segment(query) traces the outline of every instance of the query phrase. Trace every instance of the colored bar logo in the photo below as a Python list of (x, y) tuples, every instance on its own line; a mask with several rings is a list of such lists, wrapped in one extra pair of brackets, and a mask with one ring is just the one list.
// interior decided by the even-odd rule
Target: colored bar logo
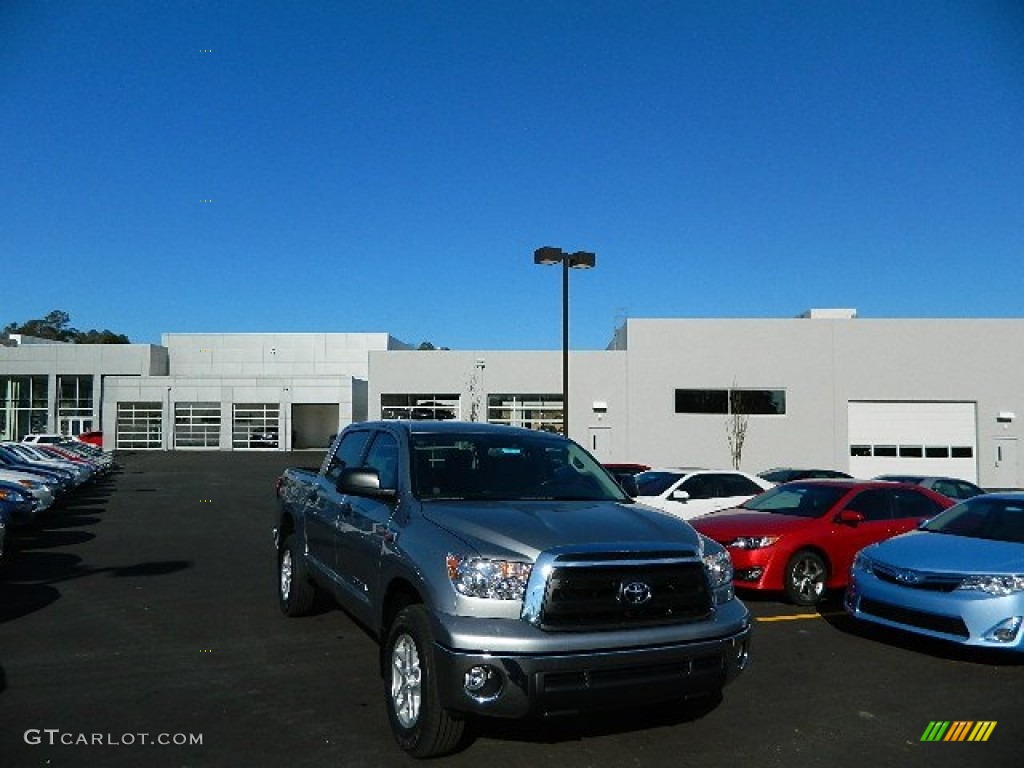
[(934, 742), (943, 741), (950, 742), (977, 741), (987, 741), (996, 727), (997, 721), (931, 721), (920, 738), (921, 742)]

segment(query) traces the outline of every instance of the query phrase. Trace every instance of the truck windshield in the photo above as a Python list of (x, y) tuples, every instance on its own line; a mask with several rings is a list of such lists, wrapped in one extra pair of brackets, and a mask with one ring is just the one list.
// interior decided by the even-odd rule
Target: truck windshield
[(414, 495), (423, 500), (602, 500), (631, 501), (603, 467), (574, 442), (538, 431), (535, 435), (517, 435), (428, 433), (413, 435), (411, 464)]

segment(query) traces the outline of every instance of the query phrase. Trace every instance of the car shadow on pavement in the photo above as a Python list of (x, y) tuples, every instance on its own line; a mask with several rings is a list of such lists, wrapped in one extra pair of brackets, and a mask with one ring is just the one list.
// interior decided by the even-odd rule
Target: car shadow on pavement
[(547, 744), (573, 741), (663, 727), (673, 727), (703, 718), (721, 704), (723, 696), (719, 693), (663, 705), (635, 707), (628, 709), (557, 715), (544, 718), (513, 720), (479, 718), (471, 721), (470, 740), (489, 739)]
[[(102, 574), (115, 578), (161, 576), (193, 567), (193, 562), (185, 560), (176, 560), (145, 562), (127, 566), (107, 567), (83, 566), (81, 557), (72, 554), (44, 551), (41, 546), (25, 551), (19, 552), (16, 560), (7, 564), (3, 576), (3, 599), (0, 603), (0, 623), (17, 619), (46, 607), (62, 597), (58, 584), (72, 580)], [(72, 534), (76, 532), (49, 532)], [(83, 534), (91, 539), (91, 534)]]
[(1024, 666), (1024, 655), (1014, 651), (961, 645), (939, 639), (907, 632), (884, 626), (869, 623), (856, 619), (844, 612), (822, 612), (822, 618), (839, 631), (868, 641), (927, 655), (941, 659), (988, 666)]

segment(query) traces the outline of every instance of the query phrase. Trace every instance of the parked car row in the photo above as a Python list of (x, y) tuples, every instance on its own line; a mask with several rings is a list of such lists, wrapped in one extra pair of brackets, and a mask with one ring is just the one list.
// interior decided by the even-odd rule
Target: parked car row
[(4, 556), (12, 531), (35, 524), (40, 517), (74, 490), (111, 472), (115, 466), (112, 457), (94, 446), (67, 438), (53, 441), (0, 442), (0, 559)]
[(653, 469), (625, 479), (639, 501), (687, 520), (697, 531), (725, 547), (731, 558), (738, 592), (775, 592), (798, 606), (815, 606), (830, 589), (845, 591), (845, 609), (856, 619), (964, 644), (1024, 650), (1024, 493), (988, 494), (982, 487), (955, 477), (886, 474), (866, 481), (832, 469), (778, 467), (753, 476), (738, 471), (677, 468)]

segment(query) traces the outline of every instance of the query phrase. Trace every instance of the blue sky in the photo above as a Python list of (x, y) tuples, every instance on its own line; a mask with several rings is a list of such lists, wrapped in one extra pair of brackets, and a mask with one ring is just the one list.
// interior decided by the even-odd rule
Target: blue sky
[(597, 253), (596, 269), (571, 273), (572, 346), (601, 350), (623, 317), (791, 317), (810, 307), (856, 307), (861, 317), (1020, 317), (1024, 246), (1024, 2), (1013, 1), (569, 2), (272, 2), (268, 0), (5, 0), (0, 8), (0, 255), (6, 267), (0, 325), (64, 309), (77, 329), (108, 328), (140, 343), (159, 343), (161, 332), (389, 332), (403, 341), (467, 349), (561, 349), (561, 282), (558, 268), (534, 266), (531, 252), (542, 244)]

